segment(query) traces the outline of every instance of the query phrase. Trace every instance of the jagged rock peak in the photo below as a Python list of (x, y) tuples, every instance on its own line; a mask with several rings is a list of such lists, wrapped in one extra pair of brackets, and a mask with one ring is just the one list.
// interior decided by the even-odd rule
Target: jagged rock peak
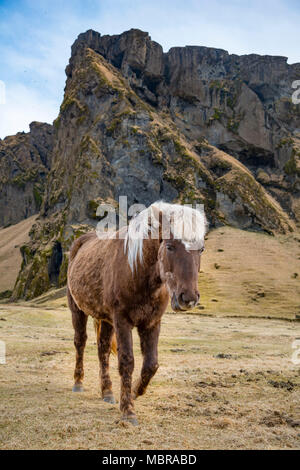
[(72, 47), (72, 54), (69, 65), (66, 70), (67, 77), (71, 77), (76, 56), (81, 53), (82, 48), (87, 47), (100, 54), (114, 66), (119, 69), (121, 69), (126, 77), (128, 66), (137, 71), (142, 70), (151, 75), (157, 75), (161, 76), (163, 72), (163, 57), (164, 55), (162, 47), (156, 42), (151, 40), (149, 34), (138, 29), (132, 29), (119, 35), (107, 35), (101, 36), (101, 34), (93, 30), (89, 30), (79, 35)]
[[(104, 35), (94, 30), (90, 29), (85, 32), (80, 34), (72, 46), (72, 54), (76, 52), (78, 47), (83, 45), (101, 53), (105, 45), (114, 45), (119, 42), (124, 44), (138, 39), (160, 47), (162, 51), (162, 47), (157, 42), (153, 41), (149, 33), (136, 28), (133, 28), (120, 34), (112, 35)], [(234, 54), (230, 54), (227, 50), (220, 48), (209, 47), (201, 45), (187, 45), (172, 47), (163, 55), (173, 54), (174, 52), (195, 51), (210, 55), (215, 55), (218, 59), (227, 57), (232, 58), (238, 58), (243, 61), (251, 62), (258, 61), (287, 64), (288, 58), (284, 56), (271, 55), (265, 54), (263, 55), (254, 53), (238, 55)], [(294, 64), (288, 64), (292, 67), (300, 65), (300, 63), (296, 63)], [(140, 47), (143, 47), (143, 42), (140, 42)]]
[(76, 57), (82, 56), (82, 48), (87, 47), (100, 54), (123, 74), (139, 93), (142, 99), (146, 99), (152, 105), (168, 105), (169, 96), (175, 94), (184, 98), (203, 100), (204, 82), (213, 86), (212, 81), (221, 80), (239, 80), (244, 83), (250, 88), (267, 104), (280, 100), (284, 96), (288, 98), (291, 94), (291, 83), (299, 78), (300, 64), (288, 65), (286, 57), (253, 54), (237, 56), (223, 49), (201, 46), (172, 47), (168, 52), (164, 53), (161, 45), (151, 39), (148, 33), (137, 29), (132, 29), (119, 35), (103, 35), (91, 29), (79, 36), (72, 47), (72, 55), (66, 71), (68, 77), (72, 77), (72, 71), (76, 65)]
[[(96, 52), (103, 53), (106, 48), (114, 45), (119, 42), (121, 48), (127, 47), (131, 43), (138, 40), (146, 41), (150, 43), (155, 42), (151, 40), (148, 32), (144, 32), (138, 29), (133, 28), (127, 31), (126, 31), (119, 35), (101, 35), (101, 33), (91, 29), (85, 32), (80, 34), (74, 43), (72, 47), (72, 55), (76, 54), (79, 48), (83, 46), (88, 47), (92, 49)], [(140, 47), (142, 44), (140, 42)]]

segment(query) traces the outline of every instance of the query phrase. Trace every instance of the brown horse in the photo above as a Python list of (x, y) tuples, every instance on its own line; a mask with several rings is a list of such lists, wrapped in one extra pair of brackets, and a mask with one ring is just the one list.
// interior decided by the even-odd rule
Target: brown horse
[[(133, 400), (144, 393), (151, 379), (158, 369), (158, 343), (161, 319), (170, 298), (173, 311), (185, 311), (196, 306), (200, 297), (198, 290), (198, 273), (200, 269), (200, 259), (204, 246), (204, 239), (206, 228), (206, 220), (204, 214), (194, 209), (183, 206), (158, 202), (142, 212), (130, 222), (129, 226), (100, 238), (95, 231), (84, 235), (75, 241), (71, 249), (68, 273), (68, 297), (75, 333), (76, 363), (74, 392), (82, 391), (83, 372), (83, 355), (87, 338), (86, 329), (88, 315), (92, 316), (97, 327), (97, 337), (102, 397), (105, 402), (115, 403), (109, 371), (109, 355), (117, 346), (119, 370), (121, 381), (120, 407), (123, 419), (137, 425)], [(143, 363), (140, 377), (132, 388), (132, 375), (134, 367), (132, 336), (132, 327), (137, 327), (140, 339)]]

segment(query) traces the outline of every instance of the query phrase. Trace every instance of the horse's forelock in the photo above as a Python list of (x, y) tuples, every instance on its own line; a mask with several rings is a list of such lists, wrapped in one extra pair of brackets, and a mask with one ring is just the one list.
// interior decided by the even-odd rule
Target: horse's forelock
[(157, 238), (157, 230), (159, 226), (159, 222), (157, 214), (162, 214), (163, 223), (169, 223), (169, 228), (171, 233), (174, 238), (182, 241), (188, 250), (202, 248), (204, 243), (204, 239), (208, 224), (204, 213), (190, 207), (167, 203), (159, 201), (153, 204), (131, 220), (128, 226), (124, 248), (127, 253), (128, 260), (131, 270), (134, 271), (138, 261), (143, 262), (143, 243), (144, 239), (153, 238)]

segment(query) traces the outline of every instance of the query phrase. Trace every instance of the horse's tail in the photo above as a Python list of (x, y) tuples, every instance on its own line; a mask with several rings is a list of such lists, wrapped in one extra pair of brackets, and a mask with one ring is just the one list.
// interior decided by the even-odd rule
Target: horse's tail
[[(97, 343), (99, 343), (101, 327), (101, 320), (95, 319), (94, 319), (94, 326), (97, 339)], [(114, 334), (112, 340), (112, 344), (111, 351), (115, 356), (117, 353), (117, 346), (116, 335)]]

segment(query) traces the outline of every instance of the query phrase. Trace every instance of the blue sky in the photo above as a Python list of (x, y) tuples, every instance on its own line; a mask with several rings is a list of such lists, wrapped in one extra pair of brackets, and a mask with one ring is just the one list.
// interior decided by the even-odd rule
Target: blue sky
[(287, 56), (289, 63), (300, 62), (299, 30), (300, 24), (300, 0), (179, 0), (51, 0), (0, 0), (0, 79), (6, 85), (6, 104), (0, 104), (0, 138), (22, 131), (28, 131), (28, 124), (34, 120), (52, 122), (57, 116), (62, 99), (65, 82), (65, 75), (64, 71), (69, 59), (71, 46), (78, 34), (92, 28), (103, 34), (118, 34), (133, 27), (148, 31), (152, 39), (160, 43), (166, 52), (171, 46), (202, 45), (225, 49), (232, 53), (241, 54), (254, 53)]

